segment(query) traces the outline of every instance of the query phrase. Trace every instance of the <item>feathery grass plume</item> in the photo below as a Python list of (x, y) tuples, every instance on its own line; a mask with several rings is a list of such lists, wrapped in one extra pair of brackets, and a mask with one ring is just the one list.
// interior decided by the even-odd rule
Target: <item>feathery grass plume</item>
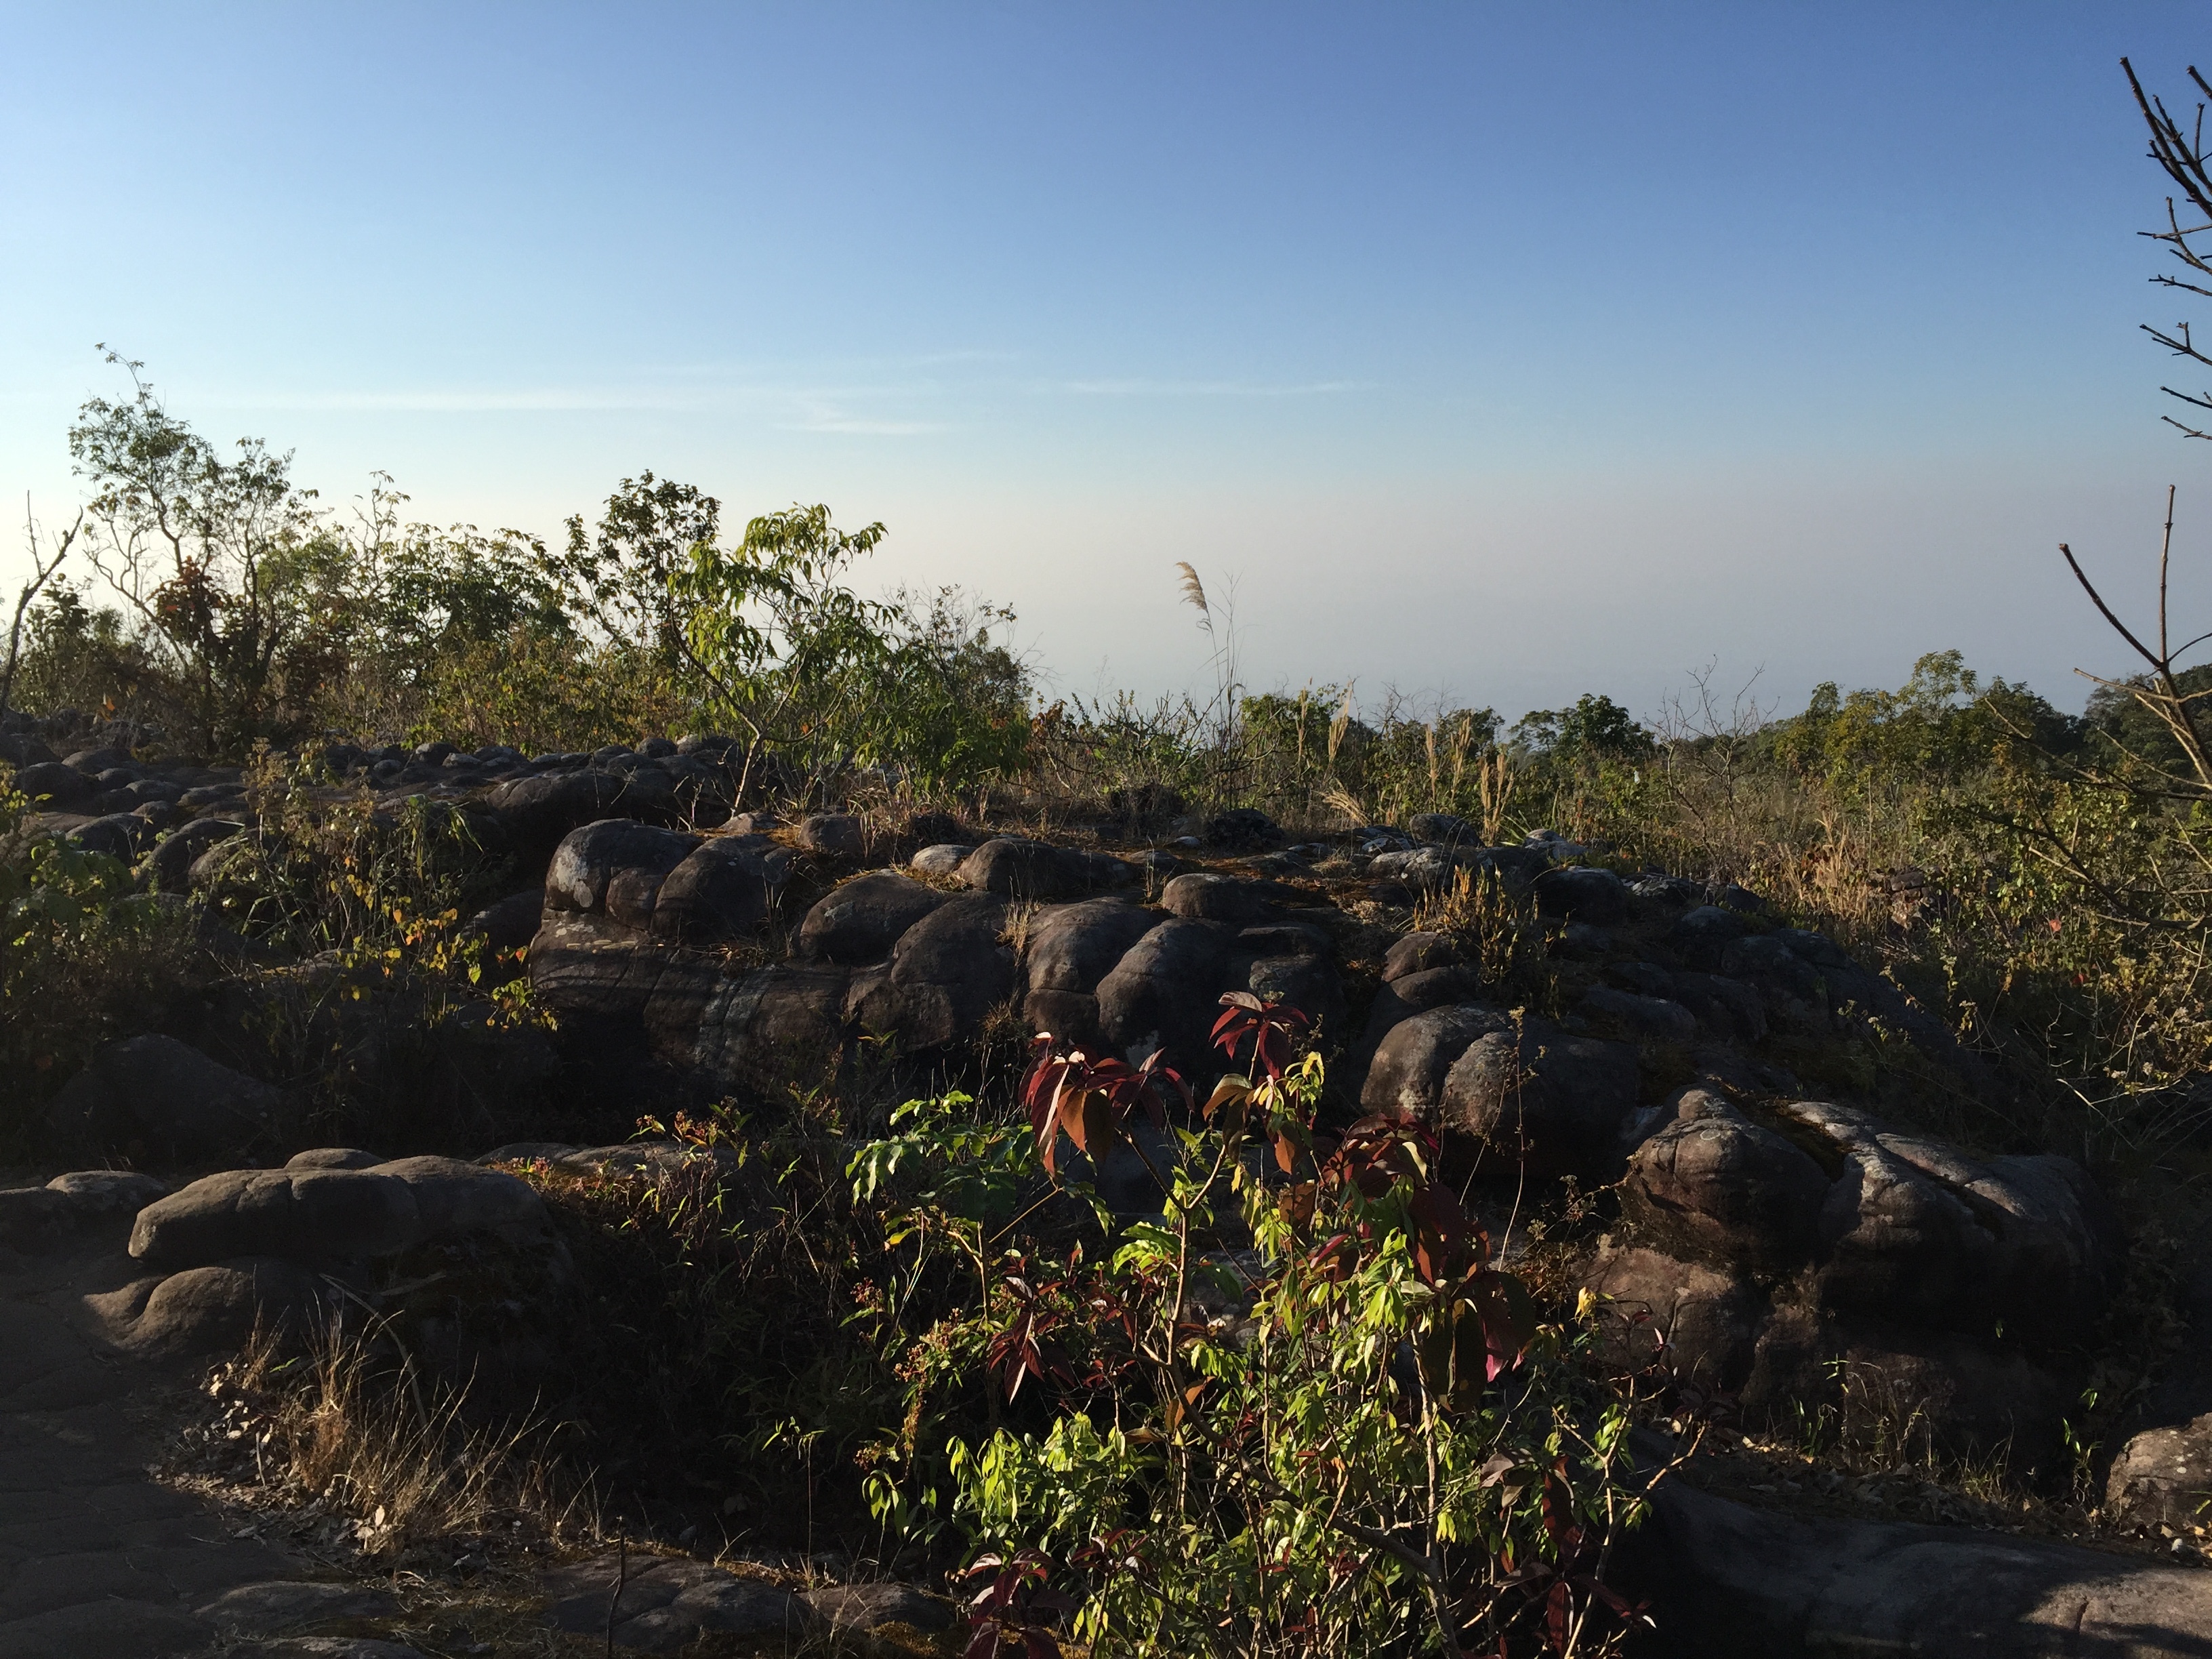
[(1194, 567), (1188, 562), (1178, 561), (1176, 565), (1182, 575), (1181, 590), (1183, 600), (1195, 608), (1201, 615), (1201, 626), (1211, 635), (1212, 619), (1210, 605), (1201, 581)]

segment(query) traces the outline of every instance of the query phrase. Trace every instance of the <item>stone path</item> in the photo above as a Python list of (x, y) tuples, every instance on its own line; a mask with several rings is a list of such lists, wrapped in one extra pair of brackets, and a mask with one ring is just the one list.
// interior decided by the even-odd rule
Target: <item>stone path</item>
[(94, 1334), (80, 1298), (126, 1283), (131, 1266), (121, 1253), (128, 1218), (61, 1258), (0, 1254), (0, 1659), (181, 1654), (208, 1644), (216, 1632), (195, 1610), (239, 1585), (287, 1577), (289, 1564), (262, 1543), (231, 1538), (223, 1517), (210, 1505), (156, 1483), (146, 1471), (160, 1449), (156, 1430), (129, 1409), (130, 1396), (172, 1378), (158, 1370), (117, 1354)]

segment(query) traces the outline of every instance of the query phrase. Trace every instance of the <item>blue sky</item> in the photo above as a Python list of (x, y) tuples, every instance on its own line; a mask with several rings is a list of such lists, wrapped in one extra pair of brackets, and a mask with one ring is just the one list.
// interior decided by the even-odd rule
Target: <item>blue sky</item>
[[(641, 467), (699, 482), (739, 517), (799, 500), (888, 525), (882, 580), (963, 583), (1018, 609), (1022, 639), (1059, 691), (1177, 687), (1202, 672), (1202, 643), (1175, 598), (1176, 559), (1237, 594), (1247, 678), (1261, 687), (1328, 681), (1522, 710), (1599, 689), (1647, 713), (1698, 665), (1792, 704), (1818, 679), (1895, 684), (1922, 651), (1948, 647), (2078, 707), (2071, 668), (2117, 664), (2056, 558), (2062, 538), (2140, 592), (2167, 482), (2182, 488), (2178, 551), (2212, 569), (2212, 452), (2157, 424), (2171, 364), (2136, 329), (2182, 314), (2136, 233), (2163, 210), (2118, 58), (2177, 98), (2212, 37), (2204, 4), (1310, 6), (6, 6), (9, 94), (0, 108), (0, 489), (63, 521), (76, 499), (64, 434), (78, 402), (118, 387), (92, 343), (118, 344), (210, 436), (265, 435), (335, 502), (388, 470), (424, 518), (554, 529)], [(2212, 611), (2212, 580), (2190, 577), (2177, 603)]]

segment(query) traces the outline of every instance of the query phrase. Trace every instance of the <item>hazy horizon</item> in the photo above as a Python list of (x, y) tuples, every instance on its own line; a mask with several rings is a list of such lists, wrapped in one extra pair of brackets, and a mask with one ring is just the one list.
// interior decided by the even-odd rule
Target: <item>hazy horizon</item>
[[(2177, 368), (2137, 331), (2184, 313), (2148, 283), (2164, 195), (2117, 59), (2182, 103), (2194, 14), (2152, 3), (2115, 7), (1591, 8), (1572, 14), (1436, 6), (1354, 15), (1316, 7), (578, 9), (9, 9), (19, 73), (0, 123), (0, 169), (11, 200), (0, 485), (58, 526), (75, 507), (64, 433), (78, 403), (128, 387), (92, 342), (139, 357), (172, 407), (210, 437), (265, 436), (335, 505), (389, 471), (420, 519), (556, 530), (642, 468), (712, 490), (732, 520), (799, 500), (890, 529), (876, 574), (885, 585), (957, 582), (1012, 605), (1053, 690), (1173, 690), (1204, 677), (1204, 647), (1174, 585), (1178, 559), (1238, 598), (1246, 680), (1256, 690), (1334, 682), (1523, 712), (1597, 690), (1647, 714), (1697, 666), (1790, 708), (1818, 681), (1895, 686), (1922, 653), (1946, 648), (2078, 709), (2076, 668), (2127, 669), (2055, 553), (2065, 539), (2142, 616), (2167, 483), (2180, 486), (2177, 623), (2212, 611), (2212, 501), (2197, 448), (2158, 422)], [(0, 542), (10, 598), (21, 563), (19, 532)]]

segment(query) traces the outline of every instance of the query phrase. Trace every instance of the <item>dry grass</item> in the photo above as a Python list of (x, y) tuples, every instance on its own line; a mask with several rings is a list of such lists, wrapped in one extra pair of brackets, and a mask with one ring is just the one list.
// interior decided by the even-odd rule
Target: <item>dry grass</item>
[(491, 1539), (547, 1542), (596, 1538), (600, 1529), (590, 1491), (562, 1491), (549, 1462), (538, 1455), (542, 1425), (530, 1421), (489, 1428), (469, 1422), (465, 1392), (427, 1388), (411, 1362), (365, 1334), (334, 1322), (295, 1353), (265, 1331), (211, 1374), (205, 1386), (213, 1416), (187, 1429), (173, 1475), (221, 1489), (233, 1501), (293, 1510), (307, 1522), (314, 1541), (358, 1565), (393, 1567), (477, 1548)]

